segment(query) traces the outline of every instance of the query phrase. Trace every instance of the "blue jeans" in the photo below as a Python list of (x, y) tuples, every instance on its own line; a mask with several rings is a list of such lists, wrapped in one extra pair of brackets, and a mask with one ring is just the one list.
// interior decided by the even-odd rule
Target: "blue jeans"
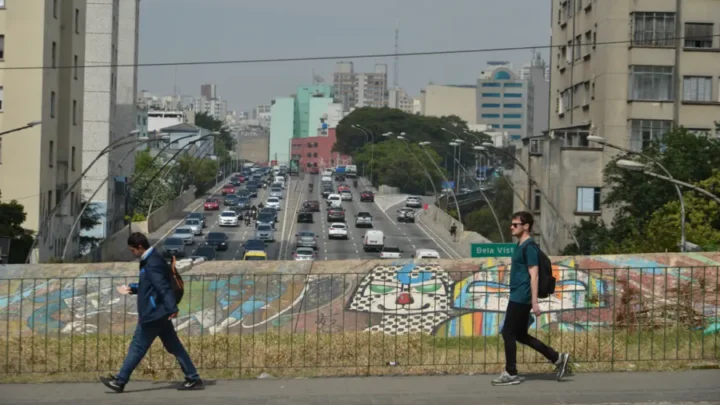
[(155, 339), (159, 337), (166, 351), (175, 356), (186, 378), (192, 380), (196, 380), (200, 378), (194, 365), (187, 352), (178, 337), (173, 324), (169, 319), (161, 319), (152, 322), (144, 323), (138, 323), (129, 348), (128, 352), (120, 371), (116, 376), (118, 381), (123, 384), (128, 382), (132, 373), (148, 351)]

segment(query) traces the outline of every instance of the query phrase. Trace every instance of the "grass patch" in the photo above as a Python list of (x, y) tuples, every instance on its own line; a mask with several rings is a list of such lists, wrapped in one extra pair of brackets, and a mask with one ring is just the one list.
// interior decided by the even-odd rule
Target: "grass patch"
[[(227, 334), (181, 337), (204, 378), (254, 378), (264, 371), (276, 377), (299, 377), (363, 375), (499, 373), (504, 365), (503, 340), (497, 336), (485, 337), (448, 338), (425, 335), (409, 335), (394, 337), (363, 332), (345, 332), (329, 334), (294, 334), (269, 332), (260, 334)], [(675, 370), (717, 365), (720, 361), (720, 336), (678, 329), (641, 331), (597, 329), (589, 332), (563, 332), (537, 333), (538, 337), (558, 350), (571, 352), (574, 371), (581, 372), (644, 370)], [(125, 355), (131, 336), (88, 335), (80, 336), (0, 338), (0, 382), (87, 381), (118, 370)], [(165, 380), (180, 379), (179, 367), (158, 340), (132, 377), (136, 380)], [(530, 349), (519, 344), (518, 359), (522, 372), (546, 372), (552, 369), (543, 358)], [(394, 361), (398, 366), (387, 366)]]

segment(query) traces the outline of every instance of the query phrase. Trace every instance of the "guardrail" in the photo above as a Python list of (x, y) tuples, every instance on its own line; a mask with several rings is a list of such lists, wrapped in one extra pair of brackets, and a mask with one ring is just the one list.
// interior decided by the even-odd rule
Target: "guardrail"
[[(342, 369), (351, 374), (372, 373), (371, 369), (398, 365), (416, 370), (429, 367), (450, 372), (499, 370), (504, 362), (502, 340), (498, 335), (508, 298), (509, 268), (497, 266), (473, 272), (446, 271), (437, 264), (378, 266), (366, 273), (325, 274), (321, 275), (271, 274), (185, 275), (185, 293), (175, 326), (199, 369), (221, 369), (242, 374), (252, 370), (291, 370), (315, 368), (327, 375)], [(556, 294), (540, 303), (542, 315), (534, 319), (531, 332), (559, 350), (569, 352), (576, 368), (589, 370), (623, 368), (644, 363), (670, 362), (674, 365), (720, 361), (718, 267), (579, 269), (557, 265), (553, 268), (558, 281)], [(136, 280), (126, 277), (87, 277), (74, 278), (0, 279), (0, 376), (25, 373), (70, 373), (114, 371), (120, 366), (136, 324), (136, 298), (117, 294), (116, 287)], [(153, 371), (177, 368), (173, 357), (165, 353), (157, 341), (142, 368)], [(519, 351), (520, 362), (548, 367), (544, 359), (525, 347)]]

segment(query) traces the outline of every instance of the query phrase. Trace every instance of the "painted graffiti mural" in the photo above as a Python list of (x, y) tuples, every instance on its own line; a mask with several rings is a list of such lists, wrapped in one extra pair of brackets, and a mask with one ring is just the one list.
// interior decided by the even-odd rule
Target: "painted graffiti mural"
[[(186, 290), (175, 326), (183, 334), (261, 333), (272, 331), (284, 333), (333, 333), (345, 331), (364, 331), (396, 335), (423, 333), (441, 336), (491, 336), (500, 332), (509, 295), (509, 260), (468, 259), (460, 261), (441, 260), (434, 264), (407, 262), (365, 262), (342, 273), (343, 262), (315, 262), (312, 275), (292, 262), (279, 264), (280, 268), (254, 275), (239, 261), (237, 273), (214, 274), (213, 262), (204, 263), (184, 273)], [(678, 306), (681, 300), (690, 301), (692, 309), (718, 329), (718, 294), (720, 254), (680, 254), (633, 256), (595, 256), (553, 259), (553, 271), (558, 283), (555, 294), (540, 302), (542, 314), (533, 319), (534, 327), (545, 330), (586, 330), (618, 322), (618, 313), (626, 308)], [(92, 272), (72, 278), (0, 279), (0, 333), (14, 335), (33, 334), (130, 334), (137, 319), (136, 298), (118, 295), (116, 286), (133, 281), (132, 277), (112, 277), (106, 272)], [(691, 298), (680, 298), (681, 289), (689, 289)], [(634, 301), (627, 298), (629, 289), (638, 297)]]

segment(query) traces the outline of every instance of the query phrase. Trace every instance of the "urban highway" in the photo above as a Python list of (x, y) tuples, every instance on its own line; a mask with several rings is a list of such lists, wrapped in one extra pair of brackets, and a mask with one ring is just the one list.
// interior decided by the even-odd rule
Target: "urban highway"
[[(365, 232), (372, 228), (356, 228), (355, 223), (355, 216), (361, 212), (369, 212), (373, 218), (373, 229), (383, 231), (385, 238), (385, 245), (399, 247), (402, 251), (402, 258), (410, 258), (417, 249), (434, 249), (439, 253), (441, 258), (455, 258), (459, 257), (440, 237), (429, 229), (417, 223), (401, 223), (396, 220), (396, 211), (405, 206), (403, 201), (383, 211), (377, 203), (369, 202), (360, 202), (360, 193), (365, 190), (364, 184), (360, 181), (357, 188), (353, 188), (351, 178), (345, 181), (353, 195), (353, 201), (342, 201), (350, 237), (346, 240), (328, 238), (328, 231), (330, 224), (327, 220), (327, 205), (321, 194), (320, 175), (302, 174), (298, 176), (289, 176), (275, 233), (276, 242), (266, 243), (268, 260), (292, 260), (295, 249), (296, 234), (301, 231), (310, 231), (317, 235), (317, 260), (379, 259), (379, 252), (363, 252), (363, 239)], [(248, 227), (241, 220), (238, 227), (220, 227), (218, 223), (219, 215), (223, 210), (222, 203), (223, 197), (219, 190), (213, 197), (218, 198), (221, 203), (220, 211), (204, 211), (202, 206), (198, 208), (198, 212), (203, 212), (207, 226), (203, 231), (203, 236), (196, 236), (194, 245), (186, 246), (185, 252), (189, 257), (204, 240), (204, 236), (211, 232), (224, 232), (228, 237), (228, 249), (224, 251), (217, 251), (215, 260), (242, 260), (245, 252), (243, 245), (247, 240), (254, 239), (255, 231), (254, 222)], [(320, 211), (313, 214), (314, 223), (297, 223), (297, 215), (305, 201), (319, 201)], [(266, 203), (269, 189), (258, 189), (258, 197), (252, 200), (252, 204), (257, 205), (261, 202)], [(164, 240), (173, 235), (171, 233), (157, 243), (162, 250)], [(313, 192), (309, 191), (309, 183), (313, 183)], [(335, 191), (340, 183), (334, 181)]]

